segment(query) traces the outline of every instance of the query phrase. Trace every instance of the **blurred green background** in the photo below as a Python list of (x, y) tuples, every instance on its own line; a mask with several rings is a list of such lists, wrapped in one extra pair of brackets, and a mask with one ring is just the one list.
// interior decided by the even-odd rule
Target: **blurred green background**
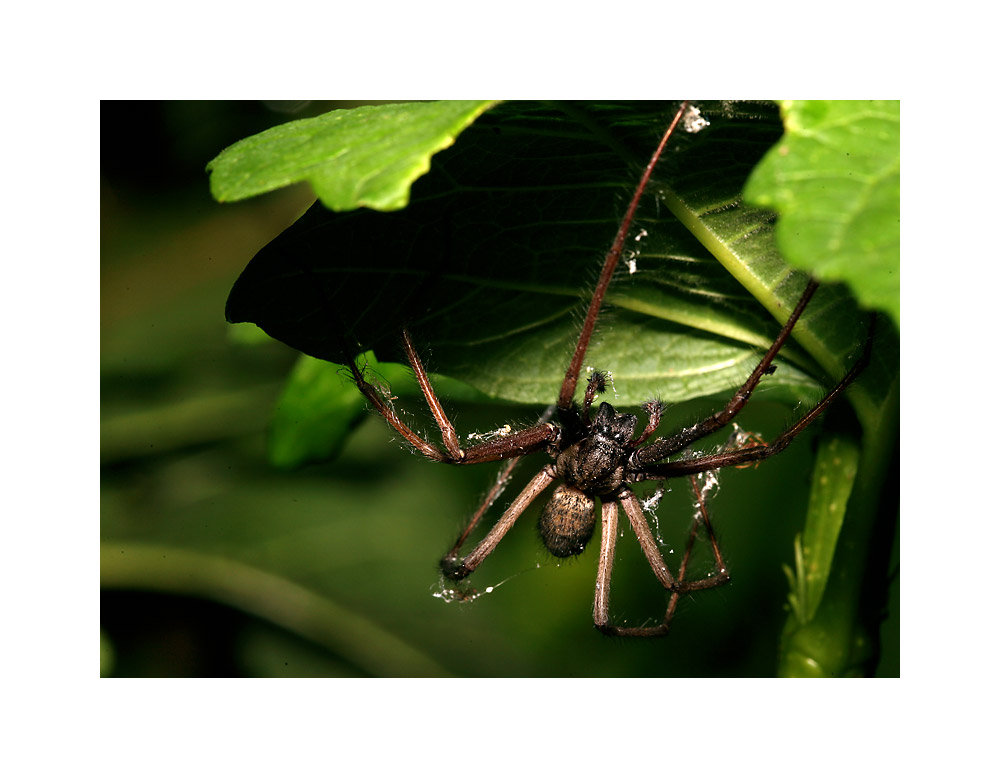
[[(792, 562), (792, 541), (807, 502), (811, 441), (805, 435), (790, 451), (754, 469), (725, 472), (710, 508), (734, 579), (724, 588), (683, 598), (668, 639), (628, 640), (606, 638), (591, 626), (597, 541), (579, 558), (560, 563), (545, 554), (534, 525), (541, 503), (530, 509), (470, 581), (477, 589), (504, 584), (469, 604), (442, 600), (437, 562), (493, 480), (497, 466), (454, 468), (425, 462), (396, 443), (379, 417), (366, 418), (337, 461), (288, 473), (268, 466), (265, 449), (268, 421), (297, 353), (277, 342), (250, 342), (223, 320), (228, 289), (255, 252), (297, 218), (313, 200), (308, 189), (294, 188), (239, 204), (218, 205), (209, 196), (204, 164), (230, 143), (279, 123), (356, 103), (236, 102), (101, 103), (101, 651), (103, 676), (772, 676), (788, 588), (780, 565)], [(611, 605), (619, 623), (656, 623), (667, 602), (623, 517)], [(690, 493), (677, 481), (659, 505), (659, 528), (675, 568), (693, 512)], [(459, 432), (534, 420), (539, 408), (449, 404)], [(792, 417), (785, 407), (753, 402), (740, 419), (743, 427), (770, 437)], [(899, 675), (897, 587), (883, 634), (880, 675)], [(663, 429), (691, 422), (718, 404), (704, 401), (670, 408)], [(541, 455), (523, 463), (506, 499), (547, 460)], [(704, 555), (695, 573), (711, 569)]]

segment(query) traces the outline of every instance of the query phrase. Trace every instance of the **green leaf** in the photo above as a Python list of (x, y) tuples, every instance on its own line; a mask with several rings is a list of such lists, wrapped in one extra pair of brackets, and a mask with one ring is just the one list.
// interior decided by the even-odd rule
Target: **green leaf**
[[(547, 404), (553, 400), (578, 331), (581, 311), (639, 173), (676, 106), (668, 104), (569, 104), (505, 103), (471, 126), (453, 147), (436, 156), (431, 172), (415, 184), (410, 206), (399, 213), (358, 212), (335, 214), (317, 206), (257, 255), (235, 285), (226, 308), (229, 321), (253, 321), (275, 337), (313, 356), (342, 364), (362, 350), (371, 349), (384, 361), (399, 358), (398, 331), (407, 325), (420, 345), (432, 345), (431, 369), (467, 383), (489, 396), (520, 403)], [(611, 371), (616, 402), (636, 406), (655, 394), (669, 402), (724, 393), (745, 379), (806, 284), (783, 263), (771, 240), (772, 213), (743, 205), (740, 193), (747, 174), (781, 133), (780, 119), (769, 105), (699, 104), (711, 126), (697, 134), (676, 136), (641, 207), (624, 265), (606, 300), (613, 308), (603, 317), (587, 360), (588, 367)], [(822, 288), (795, 331), (808, 351), (786, 348), (778, 371), (762, 389), (762, 395), (790, 403), (814, 399), (829, 380), (842, 374), (855, 356), (866, 325), (843, 287)]]
[(268, 439), (268, 458), (278, 468), (291, 469), (310, 462), (334, 458), (340, 453), (349, 432), (365, 411), (365, 401), (352, 382), (344, 380), (341, 366), (303, 356), (298, 361), (290, 376), (275, 409)]
[(899, 275), (900, 265), (900, 126), (898, 101), (784, 101), (781, 106), (787, 132), (777, 146), (768, 153), (750, 177), (744, 192), (748, 200), (780, 212), (776, 233), (777, 244), (788, 264), (808, 271), (822, 281), (846, 281), (863, 306), (888, 312), (899, 327), (900, 315)]
[(790, 599), (793, 611), (801, 624), (808, 623), (814, 616), (826, 588), (838, 540), (857, 472), (860, 455), (860, 446), (856, 435), (828, 430), (820, 437), (816, 453), (809, 504), (803, 534), (796, 538), (796, 568), (794, 576), (788, 571), (789, 576), (793, 583)]
[[(808, 565), (804, 550), (797, 555), (801, 572), (793, 584), (793, 613), (786, 622), (779, 655), (779, 674), (783, 676), (836, 677), (871, 673), (877, 654), (878, 628), (887, 594), (888, 557), (896, 527), (893, 519), (898, 513), (899, 386), (895, 380), (887, 389), (881, 413), (862, 435), (860, 449), (848, 436), (826, 451), (834, 478), (854, 481), (844, 518), (834, 539), (838, 511), (812, 510), (806, 532), (812, 548)], [(840, 485), (831, 491), (838, 501), (847, 488)], [(814, 483), (814, 497), (825, 490), (822, 484)], [(819, 581), (825, 578), (825, 587), (819, 592)], [(857, 456), (857, 467), (850, 463)]]
[(273, 342), (273, 339), (257, 326), (250, 323), (233, 324), (228, 331), (228, 336), (232, 342), (250, 346), (263, 344)]
[(408, 204), (410, 185), (429, 170), (431, 156), (454, 143), (458, 134), (496, 101), (442, 101), (438, 102), (392, 104), (333, 111), (317, 117), (286, 123), (245, 139), (227, 148), (208, 164), (212, 196), (223, 202), (240, 200), (307, 180), (322, 203), (333, 211), (366, 207), (384, 211), (403, 208)]

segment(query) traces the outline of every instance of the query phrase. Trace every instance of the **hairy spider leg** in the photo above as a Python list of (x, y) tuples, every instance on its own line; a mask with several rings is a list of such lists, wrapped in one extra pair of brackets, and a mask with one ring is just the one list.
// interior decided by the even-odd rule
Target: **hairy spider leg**
[(572, 407), (573, 399), (582, 366), (604, 297), (618, 263), (640, 199), (643, 194), (666, 144), (689, 106), (687, 101), (683, 101), (649, 161), (637, 186), (611, 248), (607, 254), (579, 336), (575, 350), (566, 372), (557, 403), (557, 407), (563, 411), (567, 411)]
[[(729, 580), (728, 568), (722, 558), (721, 553), (710, 519), (704, 494), (695, 477), (691, 475), (690, 484), (698, 506), (700, 523), (705, 526), (712, 548), (716, 563), (716, 572), (714, 578), (701, 580), (715, 582), (704, 586), (694, 587), (672, 593), (663, 622), (668, 627), (675, 612), (677, 603), (682, 593), (696, 589), (703, 589), (722, 585)], [(677, 580), (684, 583), (688, 566), (696, 538), (698, 534), (699, 521), (696, 517), (689, 533)]]
[(409, 333), (405, 328), (402, 332), (402, 340), (405, 352), (419, 386), (431, 411), (436, 423), (440, 430), (443, 442), (450, 458), (455, 461), (461, 461), (465, 455), (454, 427), (447, 416), (431, 385), (429, 378), (412, 342)]
[(452, 464), (473, 464), (511, 458), (541, 450), (558, 436), (558, 430), (553, 424), (545, 423), (464, 449), (459, 444), (457, 433), (444, 411), (432, 387), (425, 369), (413, 345), (408, 332), (403, 331), (403, 344), (407, 358), (442, 436), (445, 447), (443, 451), (416, 433), (399, 418), (391, 404), (378, 389), (366, 380), (361, 369), (353, 362), (350, 366), (352, 376), (359, 389), (374, 407), (403, 438), (421, 454), (434, 461)]
[(487, 534), (468, 555), (461, 559), (456, 556), (445, 557), (441, 563), (442, 570), (447, 577), (457, 580), (468, 576), (484, 561), (536, 497), (556, 479), (554, 468), (547, 464), (528, 484), (515, 499)]
[[(766, 442), (716, 454), (645, 466), (628, 479), (631, 483), (694, 474), (750, 462), (757, 462), (781, 452), (813, 421), (826, 410), (833, 401), (843, 393), (870, 361), (877, 317), (873, 314), (862, 355), (838, 383), (825, 395), (823, 399), (798, 421), (784, 431), (770, 443)], [(648, 451), (661, 441), (657, 441), (636, 453)]]
[[(498, 473), (493, 485), (489, 490), (449, 551), (443, 558), (443, 563), (457, 558), (461, 548), (487, 511), (505, 490), (514, 470), (522, 459), (521, 455), (506, 460)], [(555, 411), (555, 406), (551, 405), (539, 416), (538, 425), (541, 425), (549, 421)]]
[(638, 450), (632, 455), (630, 466), (640, 469), (680, 451), (695, 441), (708, 435), (727, 425), (744, 407), (763, 376), (770, 373), (772, 362), (789, 337), (794, 327), (818, 286), (816, 281), (810, 280), (798, 302), (773, 343), (746, 381), (736, 392), (723, 409), (692, 426), (672, 436), (658, 439), (648, 446)]
[(655, 575), (665, 589), (672, 590), (678, 585), (663, 559), (656, 542), (643, 513), (641, 505), (633, 492), (625, 486), (619, 494), (619, 498), (642, 550), (648, 561)]
[(601, 531), (601, 538), (595, 592), (593, 615), (595, 625), (602, 630), (608, 626), (611, 577), (612, 573), (617, 536), (618, 514), (618, 502), (614, 500), (602, 502)]
[(582, 415), (585, 423), (589, 424), (591, 419), (590, 416), (593, 402), (596, 396), (605, 391), (607, 378), (605, 373), (601, 371), (595, 371), (588, 381), (584, 398)]
[(505, 490), (514, 470), (521, 460), (520, 456), (506, 460), (500, 470), (494, 483), (460, 534), (453, 546), (443, 558), (442, 563), (456, 558), (461, 548), (487, 511)]
[[(680, 596), (687, 592), (712, 588), (725, 584), (730, 578), (712, 527), (703, 493), (693, 476), (691, 483), (700, 512), (689, 533), (677, 578), (672, 576), (657, 546), (635, 494), (626, 487), (619, 493), (618, 498), (602, 504), (602, 532), (594, 606), (594, 624), (604, 634), (623, 637), (654, 637), (667, 635)], [(624, 627), (610, 623), (609, 607), (611, 578), (617, 535), (617, 506), (620, 501), (652, 569), (663, 587), (671, 592), (664, 618), (659, 625), (651, 627)], [(715, 575), (693, 581), (685, 580), (689, 562), (697, 535), (699, 523), (705, 526), (715, 558)]]
[(648, 414), (648, 419), (647, 424), (640, 436), (631, 442), (632, 447), (637, 447), (643, 444), (657, 429), (661, 420), (664, 409), (664, 404), (656, 398), (644, 404), (641, 408)]
[[(728, 580), (728, 574), (727, 567), (722, 557), (719, 545), (712, 527), (703, 491), (700, 487), (695, 476), (691, 474), (689, 481), (697, 502), (700, 521), (706, 529), (715, 560), (716, 568), (715, 577), (724, 577)], [(698, 521), (696, 521), (693, 528), (696, 533)], [(694, 587), (689, 588), (707, 588), (705, 587)], [(688, 560), (685, 556), (685, 565)]]
[(359, 390), (368, 400), (376, 411), (417, 451), (430, 459), (437, 461), (446, 461), (446, 456), (435, 447), (410, 429), (397, 415), (389, 400), (385, 397), (381, 391), (365, 379), (363, 370), (359, 368), (355, 361), (351, 361), (349, 365), (353, 379)]
[[(692, 479), (691, 484), (699, 506), (700, 521), (705, 527), (712, 549), (715, 562), (715, 571), (711, 577), (681, 583), (682, 575), (675, 581), (662, 557), (638, 500), (633, 492), (626, 488), (621, 497), (621, 501), (642, 549), (657, 578), (666, 589), (679, 594), (719, 586), (729, 580), (729, 575), (710, 521), (703, 494), (696, 481)], [(695, 533), (698, 527), (696, 521), (694, 528)]]

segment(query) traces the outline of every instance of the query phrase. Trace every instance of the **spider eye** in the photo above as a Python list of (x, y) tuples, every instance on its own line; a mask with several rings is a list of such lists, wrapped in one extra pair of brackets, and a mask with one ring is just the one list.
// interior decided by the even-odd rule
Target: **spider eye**
[(612, 436), (615, 441), (621, 445), (623, 445), (633, 437), (637, 423), (637, 416), (630, 414), (619, 414), (612, 424)]
[(610, 404), (602, 402), (596, 415), (591, 430), (592, 434), (602, 435), (612, 439), (616, 444), (623, 445), (632, 438), (637, 424), (637, 417), (631, 414), (618, 414)]

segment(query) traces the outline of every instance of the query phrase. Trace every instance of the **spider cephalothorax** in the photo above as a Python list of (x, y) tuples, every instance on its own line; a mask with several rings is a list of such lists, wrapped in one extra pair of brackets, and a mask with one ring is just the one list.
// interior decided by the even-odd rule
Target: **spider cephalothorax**
[(635, 431), (637, 417), (630, 414), (618, 414), (610, 404), (602, 402), (586, 436), (568, 447), (560, 453), (556, 461), (556, 474), (570, 485), (588, 493), (600, 495), (614, 494), (625, 481), (625, 470), (628, 457), (631, 452), (630, 443)]
[[(392, 408), (391, 399), (365, 377), (364, 368), (351, 365), (353, 380), (372, 405), (415, 450), (433, 460), (456, 465), (508, 460), (503, 472), (450, 551), (441, 561), (442, 572), (453, 581), (467, 577), (485, 560), (528, 506), (554, 483), (560, 480), (540, 515), (539, 530), (546, 548), (558, 558), (582, 553), (596, 527), (596, 500), (601, 501), (601, 540), (594, 605), (594, 623), (604, 633), (627, 636), (666, 635), (680, 594), (718, 586), (730, 578), (714, 535), (701, 492), (692, 476), (725, 467), (757, 462), (780, 452), (846, 389), (868, 361), (872, 340), (870, 334), (861, 358), (827, 395), (798, 421), (769, 443), (760, 440), (712, 454), (694, 456), (684, 453), (692, 443), (728, 425), (742, 409), (763, 377), (774, 372), (773, 362), (818, 286), (810, 280), (776, 338), (750, 376), (720, 411), (673, 434), (650, 441), (661, 421), (663, 405), (653, 400), (642, 407), (649, 420), (637, 436), (638, 416), (618, 412), (604, 401), (591, 416), (593, 401), (604, 390), (605, 376), (597, 371), (588, 379), (582, 407), (573, 404), (579, 376), (605, 294), (620, 257), (639, 200), (668, 138), (686, 111), (686, 102), (678, 111), (645, 170), (605, 261), (555, 404), (536, 425), (463, 449), (454, 427), (442, 408), (408, 333), (402, 332), (405, 353), (441, 434), (444, 450), (429, 442), (404, 423)], [(609, 594), (620, 505), (624, 510), (656, 578), (671, 595), (661, 624), (650, 627), (622, 627), (610, 623)], [(667, 567), (630, 484), (684, 476), (691, 479), (699, 508), (699, 519), (691, 533), (676, 577)], [(524, 455), (544, 451), (552, 457), (516, 496), (493, 527), (468, 554), (461, 554), (466, 540), (500, 492), (515, 463)], [(713, 574), (699, 580), (686, 580), (687, 566), (699, 523), (704, 527), (716, 562)], [(554, 412), (559, 423), (549, 421)]]

